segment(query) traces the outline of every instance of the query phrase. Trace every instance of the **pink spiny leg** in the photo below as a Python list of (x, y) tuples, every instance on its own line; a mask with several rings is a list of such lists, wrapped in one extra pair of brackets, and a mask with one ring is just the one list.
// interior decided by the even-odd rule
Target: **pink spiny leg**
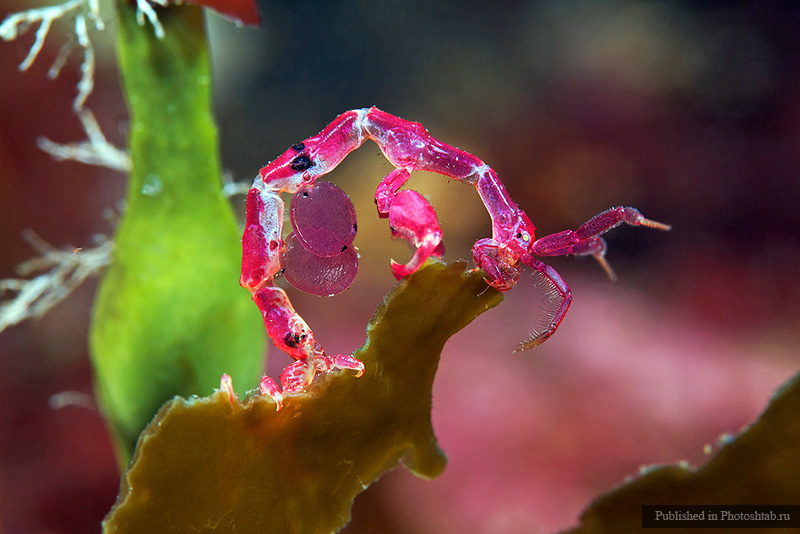
[(285, 368), (280, 377), (282, 387), (285, 392), (289, 392), (296, 393), (304, 391), (305, 387), (312, 382), (316, 371), (315, 367), (304, 360), (299, 360), (294, 362)]
[(313, 333), (306, 323), (294, 310), (284, 290), (271, 286), (264, 286), (255, 291), (253, 297), (263, 316), (267, 332), (276, 346), (297, 360), (313, 359), (323, 354), (322, 349), (314, 338)]
[[(315, 339), (313, 333), (306, 323), (296, 312), (282, 289), (271, 286), (264, 286), (254, 292), (253, 297), (263, 316), (267, 332), (275, 345), (296, 360), (284, 370), (281, 376), (281, 382), (285, 391), (300, 392), (312, 381), (317, 371), (331, 371), (339, 369), (352, 369), (357, 371), (359, 376), (364, 372), (363, 364), (354, 358), (347, 356), (326, 354), (319, 343)], [(272, 396), (280, 406), (281, 398), (276, 395), (277, 387), (271, 379), (262, 379), (261, 386), (262, 393)]]
[(539, 319), (534, 325), (528, 337), (519, 344), (515, 352), (529, 350), (543, 343), (555, 332), (563, 319), (572, 301), (572, 296), (569, 288), (557, 272), (551, 267), (527, 255), (521, 261), (531, 267), (535, 278), (535, 284), (542, 293), (542, 300), (539, 310), (541, 314)]
[(486, 280), (489, 285), (501, 291), (510, 290), (519, 280), (519, 270), (517, 266), (520, 258), (512, 250), (492, 239), (487, 238), (477, 241), (473, 247), (473, 258), (477, 266), (485, 271), (488, 277)]
[(356, 371), (356, 377), (363, 376), (365, 369), (362, 362), (350, 356), (341, 355), (327, 356), (315, 359), (313, 365), (307, 360), (299, 360), (294, 362), (285, 368), (280, 377), (284, 391), (293, 392), (302, 392), (305, 388), (313, 379), (317, 372), (328, 372), (346, 369)]
[[(363, 376), (365, 372), (364, 364), (359, 360), (351, 356), (343, 355), (336, 355), (329, 358), (329, 360), (332, 364), (333, 369), (344, 369), (356, 371), (356, 378)], [(327, 371), (330, 369), (325, 368), (318, 370)]]
[(643, 226), (666, 231), (671, 229), (670, 225), (647, 219), (636, 209), (631, 207), (616, 207), (605, 211), (593, 217), (574, 231), (566, 230), (540, 238), (534, 242), (531, 248), (531, 253), (538, 256), (580, 255), (592, 255), (604, 269), (612, 280), (616, 279), (615, 273), (605, 258), (606, 250), (605, 240), (598, 236), (624, 223), (634, 226)]

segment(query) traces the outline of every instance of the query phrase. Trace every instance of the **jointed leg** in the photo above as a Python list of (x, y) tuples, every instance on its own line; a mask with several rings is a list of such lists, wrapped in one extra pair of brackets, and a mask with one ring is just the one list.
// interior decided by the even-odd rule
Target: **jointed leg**
[(538, 282), (542, 283), (544, 291), (543, 299), (540, 309), (542, 316), (532, 329), (528, 338), (520, 343), (515, 352), (529, 350), (543, 343), (555, 332), (563, 319), (572, 301), (571, 291), (563, 280), (553, 268), (527, 255), (522, 261), (532, 268)]
[[(312, 381), (317, 371), (328, 371), (338, 369), (351, 369), (357, 371), (359, 377), (364, 373), (363, 363), (352, 357), (341, 355), (328, 356), (315, 339), (312, 331), (294, 309), (283, 289), (271, 286), (264, 286), (255, 291), (253, 298), (262, 313), (268, 335), (277, 347), (286, 352), (296, 360), (281, 373), (281, 381), (284, 391), (296, 392), (301, 391)], [(261, 382), (261, 393), (273, 396), (280, 407), (280, 396), (273, 380), (266, 377)]]
[(593, 217), (574, 231), (567, 230), (543, 237), (534, 242), (530, 252), (538, 256), (579, 255), (592, 255), (601, 265), (611, 279), (616, 279), (613, 271), (605, 259), (606, 247), (605, 240), (598, 236), (624, 223), (634, 226), (643, 226), (668, 231), (672, 226), (644, 218), (639, 211), (631, 207), (617, 207), (605, 211)]
[[(280, 377), (281, 383), (284, 391), (293, 392), (302, 392), (308, 384), (312, 382), (317, 372), (327, 372), (347, 369), (356, 371), (356, 377), (362, 376), (365, 371), (363, 363), (359, 360), (347, 355), (331, 355), (324, 354), (311, 360), (297, 360), (285, 368)], [(265, 379), (272, 381), (272, 379), (265, 376), (262, 380), (262, 389)]]

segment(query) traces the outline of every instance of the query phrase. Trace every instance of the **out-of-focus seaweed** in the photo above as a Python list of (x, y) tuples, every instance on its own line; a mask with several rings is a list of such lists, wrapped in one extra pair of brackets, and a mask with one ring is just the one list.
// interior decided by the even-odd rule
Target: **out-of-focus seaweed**
[(246, 292), (238, 286), (241, 235), (228, 199), (223, 197), (216, 131), (211, 111), (211, 81), (202, 8), (195, 6), (171, 6), (157, 11), (166, 34), (160, 40), (149, 25), (138, 25), (133, 3), (119, 1), (117, 50), (122, 81), (131, 115), (129, 144), (132, 166), (124, 214), (116, 233), (113, 261), (100, 286), (95, 305), (90, 340), (98, 396), (115, 438), (121, 465), (127, 465), (139, 434), (164, 402), (176, 395), (188, 396), (210, 391), (227, 371), (241, 390), (254, 386), (262, 368), (265, 337), (262, 321)]
[[(760, 418), (732, 441), (723, 444), (714, 456), (698, 469), (680, 465), (664, 466), (647, 469), (645, 474), (617, 488), (595, 500), (581, 516), (579, 526), (567, 532), (571, 534), (640, 532), (643, 504), (683, 505), (794, 504), (800, 503), (800, 374), (779, 389)], [(736, 528), (735, 532), (785, 532), (783, 529)], [(711, 532), (708, 528), (680, 528), (681, 533)], [(675, 533), (676, 529), (647, 528), (647, 532)]]
[(253, 397), (231, 403), (223, 391), (201, 399), (175, 399), (166, 404), (140, 437), (131, 467), (122, 480), (119, 499), (104, 523), (106, 533), (234, 531), (244, 533), (333, 533), (349, 521), (353, 497), (400, 462), (417, 475), (430, 478), (439, 475), (447, 461), (433, 433), (430, 415), (433, 381), (442, 348), (449, 337), (503, 298), (499, 292), (486, 286), (482, 271), (464, 272), (465, 262), (448, 265), (430, 261), (425, 267), (393, 288), (368, 325), (366, 344), (354, 354), (365, 363), (366, 374), (358, 379), (346, 370), (318, 377), (307, 393), (286, 396), (283, 409), (277, 413), (272, 399)]

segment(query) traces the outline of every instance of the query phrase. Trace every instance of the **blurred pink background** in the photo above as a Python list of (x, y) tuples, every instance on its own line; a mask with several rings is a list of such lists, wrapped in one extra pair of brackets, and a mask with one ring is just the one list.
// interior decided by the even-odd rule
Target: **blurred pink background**
[[(399, 469), (387, 475), (357, 499), (347, 533), (552, 532), (575, 524), (584, 506), (649, 463), (703, 462), (705, 446), (755, 419), (776, 387), (800, 369), (800, 289), (796, 274), (800, 259), (800, 51), (796, 34), (800, 8), (764, 2), (700, 3), (603, 1), (469, 2), (404, 0), (382, 6), (348, 2), (261, 2), (262, 30), (242, 29), (215, 17), (210, 21), (223, 164), (236, 180), (251, 180), (259, 168), (290, 145), (316, 133), (343, 110), (372, 105), (425, 125), (435, 137), (478, 155), (493, 167), (543, 235), (575, 226), (612, 205), (633, 205), (648, 217), (673, 224), (670, 234), (624, 227), (608, 234), (609, 258), (620, 278), (614, 285), (591, 260), (548, 259), (573, 289), (574, 303), (556, 336), (534, 352), (510, 354), (536, 316), (537, 297), (527, 276), (499, 307), (483, 315), (446, 345), (434, 390), (434, 429), (451, 462), (438, 480), (424, 482)], [(7, 329), (0, 338), (0, 534), (96, 533), (118, 490), (118, 474), (101, 419), (95, 411), (80, 407), (50, 408), (50, 397), (68, 390), (92, 395), (86, 341), (95, 284), (93, 280), (43, 318)], [(109, 234), (126, 185), (124, 175), (75, 163), (57, 163), (35, 147), (39, 135), (64, 143), (83, 139), (79, 122), (70, 109), (79, 72), (75, 56), (55, 82), (45, 75), (64, 38), (54, 32), (30, 73), (16, 72), (33, 38), (0, 45), (0, 69), (4, 78), (0, 108), (0, 278), (14, 277), (14, 267), (34, 254), (20, 236), (27, 227), (58, 248), (89, 246), (94, 233)], [(350, 352), (363, 343), (365, 324), (392, 283), (388, 259), (407, 260), (408, 247), (390, 240), (386, 221), (376, 218), (371, 198), (380, 179), (390, 167), (370, 143), (347, 159), (331, 178), (351, 195), (358, 209), (361, 271), (355, 286), (343, 296), (327, 299), (291, 293), (295, 305), (328, 350)], [(471, 188), (421, 173), (408, 184), (429, 196), (443, 223), (448, 260), (470, 257), (471, 243), (490, 234), (489, 220)], [(111, 39), (96, 40), (99, 61), (96, 89), (88, 101), (110, 141), (123, 144), (128, 119), (117, 81)], [(288, 359), (272, 351), (268, 370), (276, 377)], [(17, 1), (5, 5), (0, 16), (31, 6)], [(113, 30), (111, 9), (103, 15)], [(232, 199), (241, 213), (242, 197)]]

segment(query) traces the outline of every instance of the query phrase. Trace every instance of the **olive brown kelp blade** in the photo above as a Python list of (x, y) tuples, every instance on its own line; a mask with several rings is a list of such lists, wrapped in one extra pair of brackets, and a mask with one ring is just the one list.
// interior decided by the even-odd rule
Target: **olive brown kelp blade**
[[(642, 504), (683, 506), (688, 505), (797, 505), (800, 501), (800, 404), (800, 375), (795, 375), (775, 393), (766, 409), (756, 421), (736, 437), (721, 440), (719, 448), (703, 466), (695, 467), (683, 464), (648, 467), (639, 476), (596, 499), (583, 513), (578, 526), (571, 530), (569, 534), (597, 534), (611, 532), (639, 532), (642, 526)], [(749, 528), (734, 528), (733, 524), (728, 525), (732, 532), (765, 533), (797, 531), (797, 529), (777, 529), (774, 523), (762, 529), (753, 520)], [(723, 532), (728, 529), (688, 528), (647, 528), (646, 532), (661, 533)], [(688, 526), (703, 527), (703, 522), (697, 522)]]
[(449, 337), (503, 298), (498, 291), (487, 287), (481, 271), (464, 272), (465, 263), (446, 265), (430, 260), (424, 267), (393, 288), (368, 325), (366, 344), (354, 354), (365, 363), (366, 373), (360, 379), (347, 372), (324, 374), (304, 394), (286, 394), (283, 409), (277, 413), (271, 400), (260, 396), (232, 402), (227, 393), (219, 392), (205, 398), (190, 400), (178, 398), (166, 404), (141, 436), (134, 459), (121, 484), (119, 499), (104, 523), (106, 533), (135, 534), (147, 532), (195, 533), (214, 529), (219, 532), (260, 533), (328, 533), (336, 531), (349, 521), (353, 497), (400, 462), (417, 475), (430, 478), (439, 475), (446, 465), (445, 454), (439, 449), (431, 425), (431, 390), (441, 350)]

